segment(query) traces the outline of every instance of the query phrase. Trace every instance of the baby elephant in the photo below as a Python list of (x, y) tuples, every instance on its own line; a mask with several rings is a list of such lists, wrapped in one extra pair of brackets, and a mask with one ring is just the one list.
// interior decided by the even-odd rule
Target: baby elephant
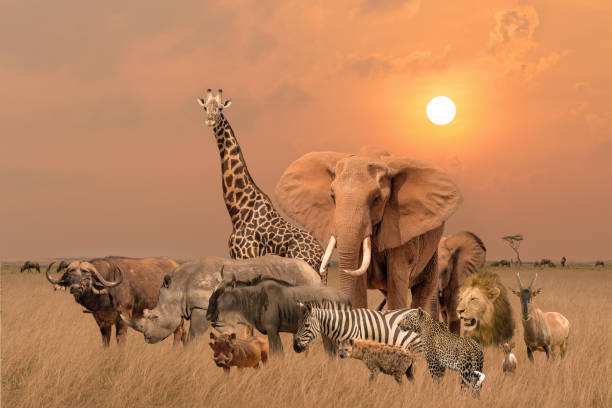
[(235, 333), (229, 334), (223, 334), (217, 337), (214, 333), (210, 333), (210, 338), (214, 341), (209, 343), (214, 352), (213, 360), (218, 367), (222, 367), (225, 372), (229, 372), (231, 366), (236, 366), (240, 368), (250, 367), (259, 368), (259, 362), (266, 363), (268, 359), (268, 343), (267, 339), (255, 336), (244, 339), (237, 339)]
[(515, 346), (515, 342), (509, 343), (504, 343), (501, 347), (504, 353), (505, 357), (503, 362), (502, 367), (503, 372), (507, 374), (510, 373), (514, 373), (517, 367), (517, 360), (512, 350)]
[(414, 379), (413, 375), (414, 373), (413, 368), (414, 358), (412, 353), (408, 350), (401, 347), (389, 345), (372, 341), (350, 339), (340, 343), (338, 353), (340, 358), (346, 358), (351, 357), (363, 361), (371, 372), (370, 380), (374, 380), (379, 370), (385, 374), (393, 376), (398, 383), (401, 383), (404, 375), (411, 381)]

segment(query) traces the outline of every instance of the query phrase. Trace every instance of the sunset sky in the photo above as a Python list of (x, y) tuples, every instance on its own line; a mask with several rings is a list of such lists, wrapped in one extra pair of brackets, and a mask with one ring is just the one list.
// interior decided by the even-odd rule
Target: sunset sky
[[(454, 175), (465, 198), (462, 206), (446, 225), (446, 234), (470, 229), (483, 239), (488, 249), (488, 259), (510, 258), (513, 254), (500, 236), (521, 233), (525, 236), (521, 252), (523, 260), (567, 257), (570, 262), (612, 258), (612, 20), (612, 2), (600, 0), (517, 1), (477, 0), (466, 2), (433, 0), (291, 1), (184, 1), (171, 3), (154, 1), (107, 2), (3, 0), (0, 30), (1, 217), (0, 256), (8, 258), (123, 255), (130, 256), (167, 255), (175, 257), (226, 256), (231, 225), (221, 197), (219, 158), (213, 135), (196, 100), (208, 88), (222, 88), (233, 104), (225, 112), (240, 142), (250, 170), (257, 184), (271, 196), (279, 176), (291, 162), (309, 151), (357, 152), (366, 144), (395, 154), (433, 161)], [(435, 126), (425, 116), (426, 103), (437, 94), (452, 98), (458, 115), (448, 126)]]

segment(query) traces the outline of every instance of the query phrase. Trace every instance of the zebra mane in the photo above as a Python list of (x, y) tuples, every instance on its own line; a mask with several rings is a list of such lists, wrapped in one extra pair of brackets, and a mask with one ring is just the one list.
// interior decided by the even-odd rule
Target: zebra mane
[(320, 300), (315, 300), (303, 302), (304, 306), (309, 310), (316, 309), (324, 309), (345, 310), (351, 310), (352, 308), (350, 301), (346, 303), (325, 299)]

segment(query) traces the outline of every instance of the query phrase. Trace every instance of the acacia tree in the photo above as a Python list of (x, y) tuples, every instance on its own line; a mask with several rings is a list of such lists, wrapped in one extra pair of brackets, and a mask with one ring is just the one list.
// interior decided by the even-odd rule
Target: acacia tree
[(523, 238), (522, 234), (518, 234), (516, 235), (506, 236), (502, 237), (503, 240), (507, 242), (514, 251), (516, 253), (517, 259), (519, 266), (521, 266), (522, 262), (520, 258), (519, 250), (520, 244), (523, 239)]

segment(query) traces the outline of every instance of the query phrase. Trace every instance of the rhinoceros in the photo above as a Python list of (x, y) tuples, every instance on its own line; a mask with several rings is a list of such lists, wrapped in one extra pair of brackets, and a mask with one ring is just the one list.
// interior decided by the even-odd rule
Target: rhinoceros
[(262, 257), (235, 260), (217, 257), (207, 257), (182, 264), (171, 274), (166, 276), (159, 292), (157, 306), (151, 310), (143, 310), (143, 319), (131, 319), (126, 316), (121, 316), (127, 325), (138, 331), (143, 333), (145, 341), (152, 344), (163, 340), (176, 330), (183, 318), (191, 321), (188, 340), (196, 338), (207, 330), (209, 323), (206, 316), (210, 296), (222, 282), (234, 280), (250, 280), (260, 275), (280, 279), (295, 285), (321, 286), (319, 274), (303, 260), (272, 255), (267, 255)]

